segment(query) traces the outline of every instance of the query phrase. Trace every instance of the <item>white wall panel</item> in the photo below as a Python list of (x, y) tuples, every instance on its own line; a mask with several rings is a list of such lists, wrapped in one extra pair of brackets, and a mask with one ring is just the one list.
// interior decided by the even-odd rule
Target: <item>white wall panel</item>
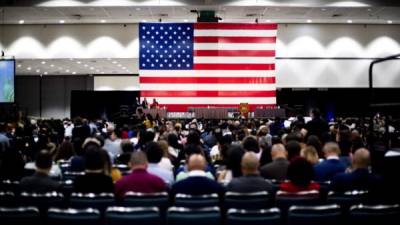
[(138, 90), (140, 89), (139, 82), (139, 77), (135, 76), (97, 76), (95, 77), (94, 78), (94, 90), (101, 91), (123, 90), (126, 91)]

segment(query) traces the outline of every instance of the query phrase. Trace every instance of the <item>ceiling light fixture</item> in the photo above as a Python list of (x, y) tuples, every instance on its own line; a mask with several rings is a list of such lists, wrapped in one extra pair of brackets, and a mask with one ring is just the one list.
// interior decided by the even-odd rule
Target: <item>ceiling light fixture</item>
[(18, 64), (17, 67), (20, 68), (21, 66), (21, 64)]
[(42, 61), (41, 64), (46, 64), (46, 62), (44, 61)]
[(147, 22), (147, 20), (143, 20), (145, 19), (142, 20), (140, 21), (144, 23)]
[(44, 72), (44, 75), (47, 75), (48, 73), (49, 72)]
[(264, 22), (270, 23), (272, 21), (268, 19)]
[(353, 21), (351, 20), (347, 20), (347, 23), (353, 23)]
[(84, 67), (88, 67), (87, 63), (86, 65), (85, 63)]
[(51, 64), (50, 67), (54, 67), (54, 64)]
[(188, 22), (188, 19), (185, 19), (182, 21), (187, 22)]
[(77, 74), (75, 73), (77, 72), (72, 72), (73, 75)]
[(387, 20), (387, 22), (388, 24), (392, 24), (394, 22), (391, 20)]
[(115, 64), (118, 62), (116, 61), (111, 62), (114, 64)]
[(90, 70), (94, 70), (94, 67), (90, 67)]
[(24, 24), (26, 22), (23, 20), (19, 20), (19, 24)]
[(27, 67), (27, 70), (30, 71), (31, 69), (31, 67)]
[(106, 20), (102, 19), (104, 20), (100, 20), (101, 23), (106, 23)]
[(307, 23), (312, 23), (312, 21), (313, 20), (309, 19), (308, 18)]
[(65, 20), (59, 20), (60, 25), (61, 24), (65, 23)]

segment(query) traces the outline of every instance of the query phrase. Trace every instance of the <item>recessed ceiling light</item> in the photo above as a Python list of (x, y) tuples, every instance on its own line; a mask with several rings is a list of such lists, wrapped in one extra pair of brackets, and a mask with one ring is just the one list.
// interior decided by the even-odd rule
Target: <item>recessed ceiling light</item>
[(388, 24), (392, 24), (394, 22), (391, 20), (387, 20), (387, 22)]
[(105, 72), (101, 72), (101, 74), (105, 74)]
[(77, 72), (73, 72), (71, 73), (75, 75), (76, 73)]
[(68, 69), (66, 69), (65, 72), (67, 72), (67, 73), (71, 71)]
[(111, 58), (107, 58), (107, 60), (111, 60)]
[(46, 64), (46, 62), (44, 61), (42, 61), (41, 64)]
[(23, 65), (20, 64), (18, 64), (17, 67), (19, 68)]
[(72, 61), (75, 59), (71, 58), (69, 59)]
[(65, 20), (59, 20), (59, 23), (63, 24), (64, 22), (65, 24)]
[(116, 66), (120, 67), (123, 65), (119, 64)]
[(272, 21), (268, 19), (264, 22), (270, 23)]
[(326, 8), (322, 8), (321, 11), (326, 11)]
[(140, 11), (142, 9), (138, 7), (137, 6), (136, 11)]
[(313, 20), (309, 19), (308, 18), (307, 23), (312, 23), (312, 21)]
[(94, 70), (94, 67), (90, 67), (90, 70)]
[(77, 61), (77, 64), (81, 64), (81, 62), (79, 61)]
[(347, 23), (353, 23), (353, 21), (351, 20), (347, 20)]
[(54, 67), (54, 64), (51, 64), (50, 67)]
[(28, 69), (30, 72), (31, 68), (32, 67), (27, 67), (27, 71)]
[(44, 75), (47, 75), (48, 73), (49, 72), (44, 72)]
[(40, 73), (40, 70), (38, 69), (35, 71), (38, 73)]
[(122, 69), (126, 70), (126, 67), (122, 67)]
[(116, 61), (111, 62), (114, 64), (115, 64), (118, 62)]
[(187, 22), (188, 22), (188, 19), (185, 19), (182, 21)]
[(23, 20), (19, 20), (19, 24), (24, 24), (25, 21)]
[(62, 67), (58, 67), (59, 70), (62, 70)]
[(106, 23), (106, 20), (100, 20), (101, 23)]
[(85, 63), (84, 67), (88, 67), (87, 63), (86, 65)]
[(141, 20), (141, 22), (145, 23), (146, 22), (148, 21), (146, 20)]

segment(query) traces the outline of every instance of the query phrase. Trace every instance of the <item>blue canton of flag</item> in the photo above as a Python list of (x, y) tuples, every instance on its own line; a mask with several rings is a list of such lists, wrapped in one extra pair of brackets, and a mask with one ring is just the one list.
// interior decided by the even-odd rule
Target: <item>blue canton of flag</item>
[(140, 53), (139, 61), (141, 70), (191, 70), (193, 67), (193, 32), (194, 26), (190, 23), (140, 23), (139, 28), (139, 42), (140, 48), (139, 55)]

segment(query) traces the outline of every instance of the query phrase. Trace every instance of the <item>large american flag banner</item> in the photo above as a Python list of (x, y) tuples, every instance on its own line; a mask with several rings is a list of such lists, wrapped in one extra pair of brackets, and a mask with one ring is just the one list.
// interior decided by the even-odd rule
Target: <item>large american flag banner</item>
[(154, 97), (161, 106), (166, 106), (168, 111), (177, 112), (187, 111), (188, 107), (205, 107), (209, 106), (230, 107), (238, 107), (240, 103), (248, 103), (251, 109), (260, 106), (267, 107), (276, 105), (275, 65), (275, 50), (277, 30), (277, 24), (220, 23), (139, 23), (139, 74), (141, 99), (145, 97), (150, 103)]

